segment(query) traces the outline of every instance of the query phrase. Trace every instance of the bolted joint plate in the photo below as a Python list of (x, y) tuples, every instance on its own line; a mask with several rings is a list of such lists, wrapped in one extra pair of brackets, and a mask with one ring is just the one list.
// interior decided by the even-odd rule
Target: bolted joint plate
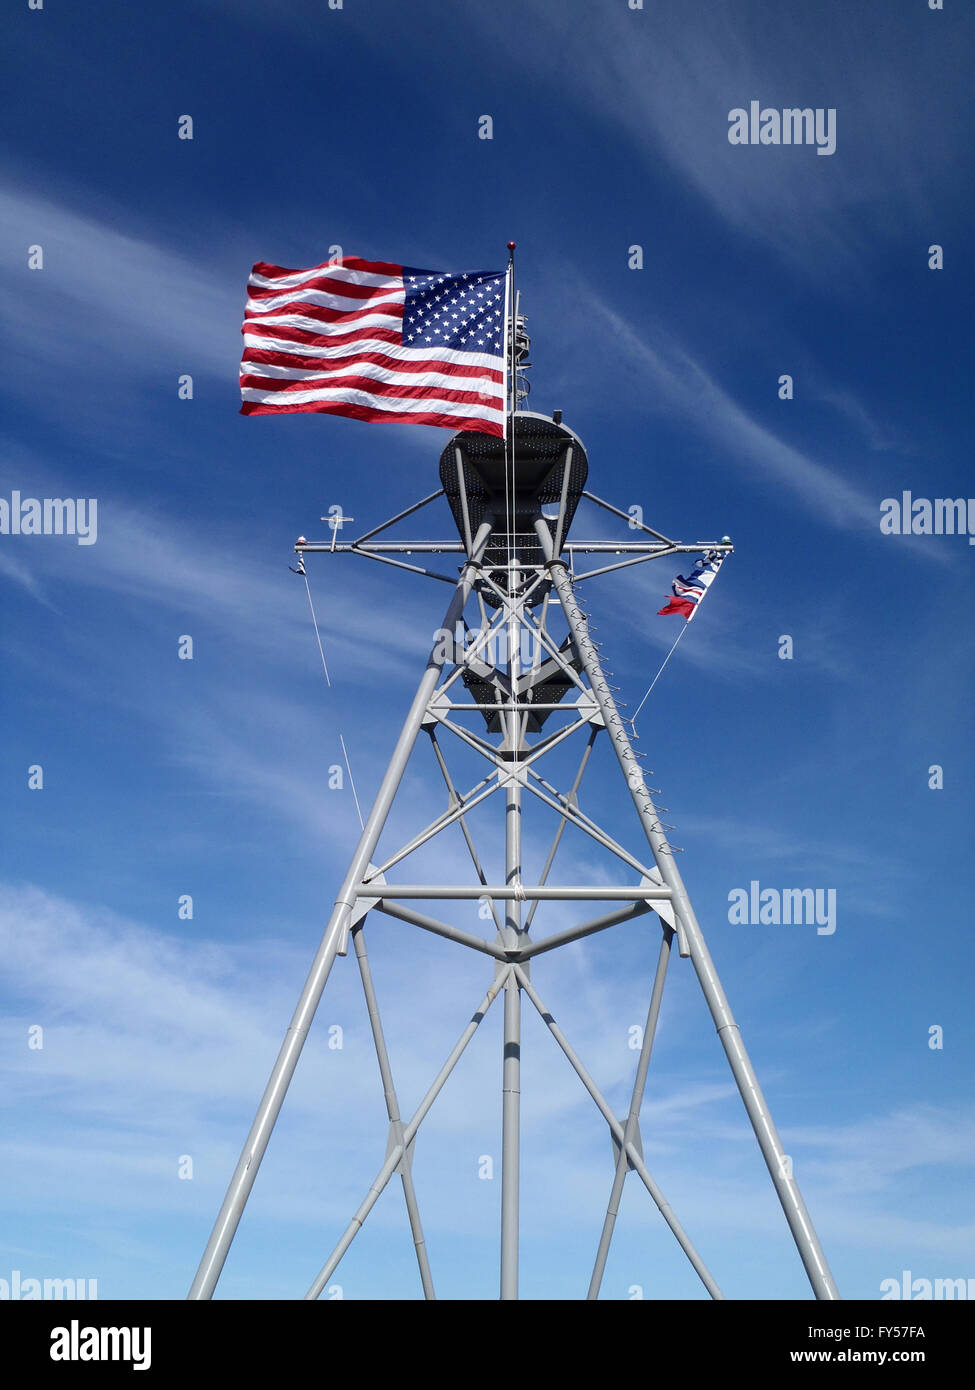
[[(657, 914), (659, 918), (675, 932), (677, 936), (679, 954), (681, 958), (687, 958), (691, 955), (684, 928), (675, 911), (672, 901), (662, 900), (655, 900), (652, 904), (653, 911)], [(654, 867), (649, 876), (641, 876), (641, 886), (654, 887), (664, 887), (662, 876), (658, 868)]]
[[(348, 949), (349, 931), (365, 917), (369, 910), (379, 902), (381, 898), (377, 897), (358, 897), (348, 915), (343, 928), (336, 954), (346, 956)], [(385, 875), (377, 874), (377, 866), (371, 863), (366, 868), (365, 879), (375, 876), (375, 883), (385, 885), (387, 881)]]
[[(405, 1127), (401, 1119), (390, 1123), (387, 1138), (385, 1157), (388, 1160), (395, 1147), (402, 1143)], [(409, 1174), (412, 1169), (416, 1136), (414, 1135), (401, 1158), (396, 1170), (397, 1172)]]
[[(642, 1162), (644, 1156), (640, 1126), (636, 1126), (631, 1137), (631, 1141), (634, 1145)], [(611, 1129), (610, 1133), (612, 1141), (614, 1167), (618, 1166), (621, 1153), (621, 1145), (615, 1133)], [(628, 1171), (635, 1171), (631, 1160), (628, 1155), (626, 1160)], [(626, 1119), (620, 1122), (625, 1134)]]

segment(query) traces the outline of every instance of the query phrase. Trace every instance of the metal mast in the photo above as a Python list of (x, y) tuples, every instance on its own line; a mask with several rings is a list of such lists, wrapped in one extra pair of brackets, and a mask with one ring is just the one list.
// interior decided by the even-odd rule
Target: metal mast
[[(627, 515), (587, 490), (588, 459), (581, 441), (561, 420), (516, 408), (527, 392), (517, 370), (527, 365), (528, 341), (509, 283), (510, 403), (506, 439), (464, 431), (450, 439), (440, 459), (440, 489), (350, 544), (298, 542), (297, 554), (353, 554), (449, 583), (454, 591), (341, 888), (190, 1291), (190, 1299), (209, 1299), (216, 1285), (336, 956), (347, 954), (350, 937), (359, 967), (389, 1116), (387, 1154), (364, 1199), (304, 1296), (318, 1298), (390, 1178), (401, 1175), (424, 1297), (435, 1295), (412, 1176), (413, 1139), (494, 999), (504, 997), (500, 1298), (518, 1298), (521, 1024), (523, 1000), (537, 1010), (602, 1115), (616, 1144), (617, 1162), (587, 1297), (598, 1297), (625, 1177), (635, 1172), (712, 1298), (724, 1296), (644, 1162), (639, 1119), (672, 944), (691, 961), (815, 1296), (835, 1300), (838, 1292), (732, 1014), (598, 653), (578, 588), (593, 576), (668, 555), (731, 551), (730, 542), (677, 542), (642, 524), (640, 540), (622, 542), (568, 540), (573, 517), (582, 497), (628, 519)], [(661, 944), (628, 1114), (621, 1123), (535, 988), (530, 963), (537, 957), (594, 933), (629, 924), (653, 911), (660, 925)], [(365, 944), (367, 915), (376, 911), (485, 956), (493, 963), (485, 992), (417, 1109), (405, 1120), (400, 1112)], [(404, 844), (378, 852), (382, 833), (415, 745), (425, 735), (445, 784), (447, 807)], [(645, 843), (641, 853), (630, 852), (582, 808), (578, 791), (595, 745), (610, 743)], [(464, 836), (475, 880), (416, 884), (393, 873), (409, 856), (455, 826)], [(578, 883), (550, 881), (564, 833), (570, 828), (585, 835), (616, 865), (625, 882), (610, 885)], [(449, 505), (458, 539), (406, 541), (381, 538), (390, 527), (443, 497)], [(544, 806), (557, 820), (553, 843), (537, 882), (525, 882), (522, 858), (523, 818)], [(503, 807), (504, 879), (490, 882), (474, 828), (494, 806)], [(591, 904), (599, 910), (571, 927), (533, 937), (536, 911), (550, 901)], [(484, 776), (461, 792), (454, 782), (440, 736), (457, 740), (484, 760)], [(583, 745), (574, 781), (561, 790), (540, 771), (544, 759), (571, 740)], [(488, 901), (495, 935), (482, 937), (451, 922), (444, 903)], [(459, 579), (428, 569), (425, 556), (461, 556)], [(583, 555), (606, 557), (580, 575), (573, 571)], [(445, 870), (457, 860), (444, 852)]]

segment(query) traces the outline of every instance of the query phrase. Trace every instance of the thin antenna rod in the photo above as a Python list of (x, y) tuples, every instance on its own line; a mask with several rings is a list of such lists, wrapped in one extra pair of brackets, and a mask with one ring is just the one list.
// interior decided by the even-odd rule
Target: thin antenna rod
[(509, 256), (507, 271), (507, 307), (506, 324), (508, 361), (507, 365), (508, 383), (508, 413), (509, 435), (516, 407), (516, 377), (515, 336), (514, 332), (515, 320), (514, 254), (517, 244), (512, 241), (507, 244)]
[(509, 581), (513, 556), (516, 508), (515, 485), (515, 452), (514, 419), (517, 402), (515, 340), (516, 304), (514, 273), (514, 254), (517, 244), (511, 240), (507, 245), (509, 256), (507, 272), (507, 308), (506, 323), (507, 345), (508, 407), (506, 451), (506, 502), (507, 516)]

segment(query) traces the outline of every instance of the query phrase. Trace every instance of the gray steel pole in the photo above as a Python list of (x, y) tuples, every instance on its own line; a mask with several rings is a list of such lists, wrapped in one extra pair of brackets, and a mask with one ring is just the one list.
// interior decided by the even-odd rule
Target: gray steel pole
[[(663, 923), (663, 934), (645, 1027), (642, 1046), (632, 1093), (630, 1107), (624, 1131), (627, 1142), (634, 1142), (639, 1130), (639, 1118), (659, 1013), (674, 932)], [(592, 1301), (598, 1297), (615, 1224), (624, 1183), (628, 1170), (628, 1162), (622, 1147), (621, 1148), (587, 1298)]]
[(502, 1300), (518, 1299), (520, 1138), (520, 989), (517, 981), (509, 973), (505, 986), (503, 1072), (501, 1223), (501, 1269), (500, 1296)]
[(639, 763), (634, 754), (588, 630), (586, 618), (577, 603), (565, 563), (555, 555), (551, 535), (543, 518), (536, 521), (535, 527), (551, 577), (585, 671), (597, 701), (632, 798), (664, 882), (672, 890), (673, 904), (686, 936), (692, 962), (797, 1247), (817, 1299), (838, 1300), (839, 1293), (780, 1140), (689, 899), (673, 855), (668, 846)]
[[(518, 1299), (520, 1142), (520, 1051), (521, 1007), (520, 984), (511, 971), (505, 983), (502, 1082), (503, 1091), (502, 1118), (501, 1241), (500, 1296), (502, 1300)], [(508, 666), (512, 708), (506, 713), (507, 741), (512, 756), (511, 771), (518, 773), (517, 756), (522, 747), (521, 716), (516, 712), (518, 679), (520, 672), (520, 642), (521, 626), (517, 615), (521, 605), (512, 601), (508, 625)], [(506, 787), (506, 887), (521, 890), (521, 785), (514, 777)], [(505, 946), (517, 946), (521, 939), (522, 899), (516, 897), (506, 900), (504, 942)], [(518, 566), (514, 561), (508, 569), (510, 595), (518, 588)]]
[(623, 887), (595, 885), (551, 886), (522, 885), (513, 887), (508, 885), (432, 884), (417, 885), (385, 884), (371, 879), (353, 887), (358, 897), (385, 901), (403, 899), (445, 899), (449, 900), (476, 899), (487, 896), (510, 901), (520, 898), (529, 899), (578, 901), (628, 901), (671, 902), (672, 890), (666, 886), (646, 885)]
[(483, 1018), (507, 979), (507, 975), (513, 967), (505, 966), (495, 978), (431, 1086), (402, 1132), (400, 1139), (395, 1143), (369, 1191), (333, 1252), (306, 1294), (305, 1300), (314, 1300), (318, 1298), (338, 1264), (406, 1153), (422, 1122)]
[[(347, 930), (355, 900), (354, 889), (361, 882), (369, 864), (442, 670), (436, 659), (439, 644), (435, 643), (342, 887), (330, 917), (203, 1256), (188, 1297), (197, 1300), (211, 1297), (229, 1250), (299, 1058), (338, 949)], [(472, 558), (465, 565), (441, 626), (451, 632), (462, 614), (491, 531), (490, 522), (484, 522), (478, 530)]]
[[(591, 733), (581, 759), (580, 764), (566, 799), (567, 808), (576, 796), (591, 753), (598, 730), (594, 728)], [(567, 814), (563, 811), (562, 817), (555, 832), (555, 836), (539, 880), (539, 885), (545, 885), (568, 821)], [(525, 923), (525, 929), (529, 931), (540, 900), (536, 899), (529, 910)], [(540, 643), (537, 649), (540, 651)]]
[[(354, 946), (359, 966), (367, 1008), (374, 1040), (387, 1109), (391, 1135), (399, 1141), (402, 1136), (402, 1124), (398, 1101), (365, 944), (362, 920), (352, 931)], [(401, 1169), (401, 1177), (425, 1300), (435, 1300), (435, 1294), (410, 1165), (410, 1154), (404, 1153)]]
[(521, 980), (525, 992), (593, 1099), (631, 1165), (640, 1177), (665, 1220), (710, 1294), (714, 1299), (723, 1299), (723, 1295), (678, 1221), (671, 1207), (654, 1181), (633, 1141), (627, 1140), (625, 1131), (552, 1016), (532, 986), (520, 965), (515, 964), (511, 967)]

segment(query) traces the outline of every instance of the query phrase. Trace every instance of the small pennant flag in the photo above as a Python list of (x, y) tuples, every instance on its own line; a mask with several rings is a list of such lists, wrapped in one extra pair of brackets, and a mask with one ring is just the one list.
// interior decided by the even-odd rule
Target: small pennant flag
[(425, 424), (504, 436), (506, 272), (445, 273), (345, 257), (305, 270), (292, 270), (257, 262), (249, 278), (240, 379), (243, 414), (302, 412), (331, 413), (365, 420)]
[(672, 594), (666, 606), (658, 611), (658, 615), (681, 614), (688, 622), (692, 619), (700, 602), (717, 573), (722, 561), (719, 553), (719, 558), (715, 559), (706, 555), (688, 577), (677, 575), (672, 584)]

